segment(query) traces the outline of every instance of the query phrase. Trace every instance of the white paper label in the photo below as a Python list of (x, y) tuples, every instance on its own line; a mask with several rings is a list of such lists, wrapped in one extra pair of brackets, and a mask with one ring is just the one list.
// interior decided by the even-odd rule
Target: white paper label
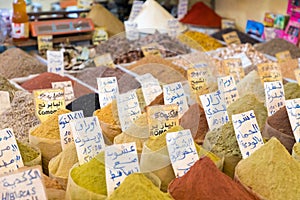
[(142, 1), (134, 0), (133, 2), (131, 11), (129, 17), (129, 21), (133, 21), (140, 12), (142, 9), (142, 7), (144, 2)]
[(53, 51), (47, 50), (47, 62), (48, 72), (50, 72), (58, 74), (62, 76), (64, 75), (64, 59), (63, 52), (61, 51)]
[(163, 86), (164, 104), (168, 105), (169, 104), (177, 104), (178, 106), (178, 113), (180, 119), (184, 113), (188, 110), (188, 106), (187, 101), (182, 84), (179, 82), (170, 84), (164, 85)]
[(73, 134), (75, 144), (77, 152), (79, 163), (81, 165), (89, 161), (102, 151), (105, 147), (104, 139), (103, 137), (101, 128), (97, 116), (92, 116), (94, 117), (89, 117), (81, 119), (77, 119), (73, 120), (70, 122), (72, 134)]
[(116, 144), (106, 147), (105, 152), (105, 165), (106, 175), (107, 193), (108, 197), (117, 187), (121, 186), (120, 185), (127, 176), (133, 173), (141, 172), (140, 171), (138, 159), (135, 141), (131, 143), (117, 144)]
[(141, 115), (141, 110), (139, 104), (139, 103), (135, 90), (134, 90), (126, 93), (117, 95), (117, 101), (118, 113), (122, 130), (123, 131), (127, 130), (132, 123)]
[(99, 94), (99, 99), (100, 107), (103, 108), (114, 100), (115, 100), (118, 93), (118, 85), (117, 78), (115, 77), (108, 77), (106, 78), (97, 78), (97, 82)]
[(63, 114), (58, 116), (58, 120), (60, 133), (61, 145), (63, 150), (69, 145), (74, 143), (73, 135), (71, 131), (70, 121), (73, 120), (77, 119), (84, 118), (84, 115), (82, 109), (81, 111), (69, 112), (71, 113)]
[(288, 115), (289, 119), (294, 135), (296, 142), (300, 142), (300, 98), (296, 98), (298, 99), (286, 100), (285, 102)]
[(3, 112), (11, 107), (10, 103), (9, 92), (5, 91), (0, 91), (0, 114), (3, 113)]
[(72, 83), (71, 81), (64, 81), (60, 82), (52, 82), (51, 85), (52, 83), (52, 88), (57, 89), (64, 89), (64, 92), (66, 104), (68, 104), (74, 100), (75, 98), (74, 92), (73, 88)]
[(4, 176), (0, 177), (0, 194), (3, 200), (47, 200), (46, 191), (44, 184), (43, 186), (42, 178), (41, 167), (34, 167), (28, 168), (25, 170), (21, 170), (11, 174)]
[(190, 167), (194, 165), (194, 164), (199, 158), (199, 157), (196, 150), (193, 138), (191, 134), (191, 132), (188, 128), (188, 130), (183, 130), (183, 131), (167, 133), (166, 137), (166, 141), (170, 158), (175, 176), (177, 178), (181, 177), (189, 171)]
[(285, 106), (285, 96), (282, 82), (280, 81), (276, 81), (272, 82), (264, 82), (264, 86), (266, 99), (266, 105), (268, 112), (268, 116), (270, 116), (272, 115), (282, 107)]
[(232, 103), (238, 99), (239, 97), (237, 89), (234, 78), (231, 76), (224, 76), (226, 77), (222, 77), (218, 78), (218, 89), (220, 90), (224, 97), (225, 102), (227, 107)]
[(246, 112), (234, 115), (232, 115), (232, 120), (237, 140), (243, 159), (244, 159), (250, 156), (250, 155), (264, 144), (258, 124), (253, 110), (251, 110)]
[(179, 31), (179, 24), (178, 19), (169, 19), (167, 22), (169, 30), (168, 34), (169, 34), (170, 37), (176, 37), (178, 35)]
[(208, 124), (210, 130), (214, 130), (212, 129), (218, 128), (223, 125), (229, 121), (229, 119), (226, 108), (226, 104), (222, 96), (220, 91), (217, 91), (212, 93), (206, 94), (200, 96), (200, 99), (204, 109)]
[(178, 6), (178, 10), (177, 15), (178, 20), (182, 19), (187, 13), (188, 9), (188, 0), (179, 0)]
[(24, 166), (20, 152), (14, 135), (12, 129), (8, 128), (1, 130), (0, 131), (0, 174), (2, 174), (9, 173), (18, 169), (19, 168)]
[(138, 40), (139, 38), (139, 32), (137, 28), (138, 26), (138, 24), (134, 22), (130, 21), (124, 21), (125, 28), (126, 34), (126, 38), (129, 40)]
[(251, 61), (244, 52), (243, 53), (237, 54), (232, 57), (233, 58), (237, 58), (241, 59), (242, 64), (243, 68), (245, 68), (253, 64), (252, 63)]

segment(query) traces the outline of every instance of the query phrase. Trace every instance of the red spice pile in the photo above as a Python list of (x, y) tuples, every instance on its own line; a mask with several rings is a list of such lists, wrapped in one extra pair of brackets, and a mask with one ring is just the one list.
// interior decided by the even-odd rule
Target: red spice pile
[(221, 28), (221, 20), (222, 18), (217, 14), (212, 9), (202, 2), (199, 2), (195, 3), (186, 15), (179, 21), (186, 24), (189, 24), (199, 26), (203, 26), (213, 28)]
[(175, 200), (191, 200), (189, 199), (198, 200), (258, 200), (258, 198), (252, 194), (247, 191), (243, 186), (238, 183), (234, 181), (229, 177), (220, 171), (215, 165), (208, 157), (204, 157), (197, 161), (183, 177), (174, 179), (169, 186), (169, 192)]

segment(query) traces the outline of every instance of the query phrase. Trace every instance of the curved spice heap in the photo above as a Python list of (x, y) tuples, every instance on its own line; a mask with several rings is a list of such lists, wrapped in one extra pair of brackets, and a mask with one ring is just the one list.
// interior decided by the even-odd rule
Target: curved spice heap
[(5, 112), (0, 115), (0, 129), (8, 128), (12, 128), (15, 136), (17, 140), (28, 142), (29, 140), (29, 136), (28, 136), (30, 128), (34, 127), (40, 123), (39, 119), (36, 117), (35, 113), (35, 109), (34, 102), (32, 94), (29, 93), (25, 91), (17, 91), (15, 94), (13, 101), (11, 103), (11, 108), (7, 109)]
[(213, 163), (208, 157), (204, 157), (199, 159), (183, 177), (174, 179), (169, 186), (169, 192), (175, 200), (188, 200), (192, 199), (197, 200), (246, 200), (257, 200), (259, 199), (250, 193), (241, 185), (235, 182), (229, 177), (221, 172)]
[(39, 152), (28, 145), (24, 144), (26, 143), (19, 142), (17, 139), (17, 144), (20, 151), (21, 156), (24, 163), (26, 166), (26, 162), (27, 163), (35, 159), (40, 155)]
[(19, 77), (24, 77), (32, 74), (36, 74), (44, 72), (46, 72), (48, 68), (36, 59), (22, 50), (18, 48), (11, 48), (9, 49), (8, 49), (0, 55), (0, 74), (9, 79)]
[(13, 85), (9, 82), (9, 80), (4, 77), (0, 75), (0, 91), (8, 91), (9, 93), (10, 101), (12, 101), (14, 96), (15, 92), (19, 90)]
[(157, 187), (144, 175), (140, 173), (134, 173), (132, 174), (131, 174), (127, 177), (125, 179), (122, 183), (107, 199), (108, 200), (113, 200), (126, 199), (137, 200), (141, 199), (146, 200), (169, 200), (173, 199), (169, 196), (169, 194), (161, 192), (158, 187)]
[(300, 98), (300, 85), (299, 87), (298, 83), (286, 83), (284, 86), (285, 98), (286, 100)]
[(271, 139), (247, 158), (243, 160), (237, 165), (236, 170), (236, 175), (241, 183), (247, 186), (260, 195), (266, 199), (278, 200), (295, 199), (300, 199), (300, 192), (299, 188), (300, 180), (300, 163), (293, 158), (291, 156), (286, 150), (284, 146), (275, 138), (271, 138)]
[(80, 166), (73, 168), (70, 174), (74, 182), (81, 187), (84, 188), (89, 191), (98, 194), (107, 195), (106, 181), (105, 170), (104, 156), (104, 152), (102, 152), (99, 154), (94, 158), (88, 162)]

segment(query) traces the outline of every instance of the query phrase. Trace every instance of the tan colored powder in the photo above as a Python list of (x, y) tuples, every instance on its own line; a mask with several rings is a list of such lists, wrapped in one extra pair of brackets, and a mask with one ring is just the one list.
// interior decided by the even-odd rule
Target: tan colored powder
[(247, 186), (260, 195), (266, 199), (279, 200), (296, 199), (300, 199), (300, 192), (299, 188), (300, 180), (300, 163), (293, 158), (291, 156), (287, 151), (283, 145), (275, 138), (271, 138), (269, 141), (257, 150), (250, 156), (246, 159), (240, 161), (236, 168), (236, 175), (243, 184)]
[(66, 109), (60, 109), (53, 114), (48, 117), (47, 119), (31, 132), (31, 135), (44, 138), (53, 139), (60, 139), (60, 134), (59, 130), (58, 117), (59, 115), (69, 113), (70, 111)]
[(118, 123), (115, 120), (113, 116), (112, 107), (112, 103), (109, 104), (102, 108), (95, 111), (94, 113), (95, 117), (96, 115), (99, 121), (103, 121), (105, 123), (113, 125), (115, 125)]

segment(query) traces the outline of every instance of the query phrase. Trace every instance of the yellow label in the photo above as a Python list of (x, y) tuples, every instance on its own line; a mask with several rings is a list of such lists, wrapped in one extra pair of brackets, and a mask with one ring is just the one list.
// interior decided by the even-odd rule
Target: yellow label
[(275, 54), (276, 58), (277, 58), (278, 62), (284, 62), (284, 61), (292, 59), (290, 52), (288, 50), (286, 51), (280, 52)]
[(244, 70), (242, 66), (242, 62), (241, 59), (237, 58), (233, 58), (231, 59), (226, 59), (222, 61), (223, 68), (225, 69), (226, 73), (226, 75), (230, 75), (233, 76), (234, 80), (237, 82), (238, 82), (244, 78), (245, 74)]
[(64, 90), (62, 89), (44, 89), (42, 90), (35, 90), (33, 91), (35, 106), (35, 110), (36, 116), (41, 120), (39, 121), (44, 122), (47, 118), (58, 110), (60, 109), (64, 109), (65, 107), (65, 103)]
[(94, 62), (96, 66), (97, 67), (104, 66), (112, 68), (116, 68), (116, 67), (112, 59), (111, 54), (107, 53), (108, 54), (105, 54), (98, 56), (94, 58)]
[(41, 35), (37, 37), (38, 41), (38, 49), (39, 53), (44, 53), (48, 50), (52, 50), (53, 48), (53, 36), (51, 35)]
[(95, 29), (93, 35), (93, 40), (92, 38), (93, 44), (94, 45), (98, 45), (103, 41), (107, 41), (108, 39), (108, 33), (106, 32), (106, 28), (102, 27), (98, 27), (96, 28)]
[(187, 71), (187, 74), (190, 88), (192, 92), (198, 96), (200, 95), (209, 93), (209, 88), (207, 82), (208, 73), (207, 69), (203, 68), (192, 68)]
[(170, 104), (168, 105), (163, 105), (153, 106), (147, 107), (147, 115), (149, 127), (150, 135), (157, 136), (161, 135), (162, 134), (171, 128), (179, 125), (178, 110), (178, 106), (175, 104)]
[(77, 5), (80, 9), (81, 8), (87, 9), (91, 8), (91, 6), (93, 2), (93, 0), (78, 0)]
[(296, 79), (299, 85), (300, 85), (300, 69), (298, 68), (299, 69), (295, 69), (294, 71)]
[(278, 81), (282, 81), (282, 76), (281, 72), (280, 67), (277, 63), (271, 62), (269, 63), (262, 63), (257, 65), (258, 71), (259, 74), (262, 82), (269, 82)]
[(237, 34), (238, 33), (234, 31), (226, 34), (223, 34), (222, 36), (227, 45), (234, 44), (241, 44), (241, 42)]
[(162, 48), (159, 44), (155, 43), (151, 43), (151, 44), (146, 45), (142, 47), (141, 48), (144, 55), (145, 56), (153, 55), (156, 56), (162, 56), (160, 52), (160, 48), (161, 50)]

